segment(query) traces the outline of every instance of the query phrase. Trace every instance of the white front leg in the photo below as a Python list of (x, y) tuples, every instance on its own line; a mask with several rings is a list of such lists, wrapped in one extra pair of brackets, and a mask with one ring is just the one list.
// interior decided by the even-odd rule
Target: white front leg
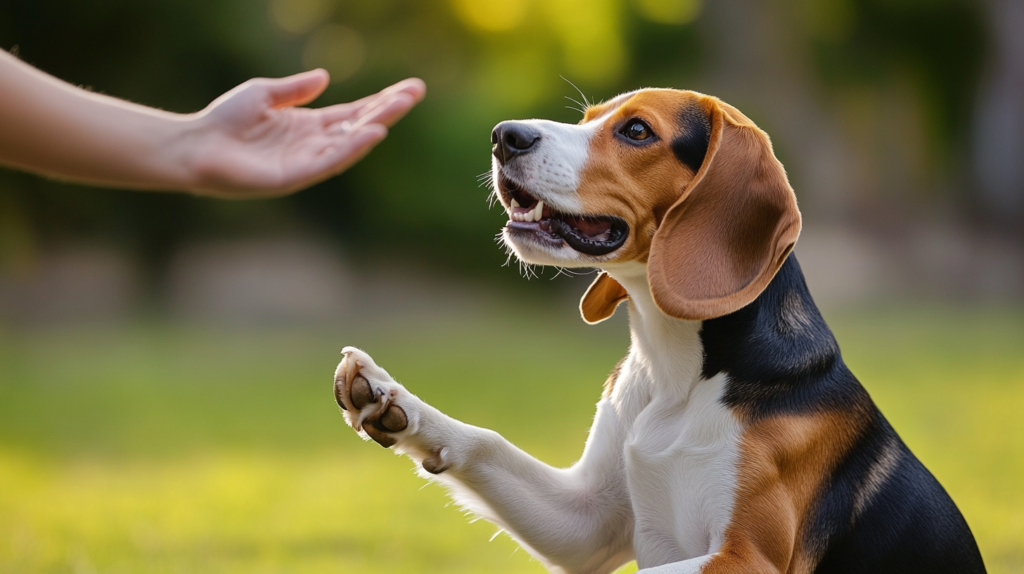
[(452, 419), (408, 392), (361, 350), (349, 346), (335, 376), (335, 394), (349, 424), (363, 436), (409, 456), (421, 464), (425, 474), (449, 487), (455, 500), (473, 512), (499, 525), (554, 572), (608, 573), (632, 558), (633, 517), (623, 469), (621, 428), (608, 401), (602, 401), (582, 459), (570, 469), (557, 469), (538, 461), (504, 439), (499, 434)]

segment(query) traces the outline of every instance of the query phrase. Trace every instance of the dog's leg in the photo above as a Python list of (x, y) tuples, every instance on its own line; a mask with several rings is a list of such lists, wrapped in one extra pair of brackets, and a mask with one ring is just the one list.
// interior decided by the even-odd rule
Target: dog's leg
[(335, 377), (335, 394), (347, 422), (364, 437), (409, 456), (421, 464), (425, 476), (430, 476), (450, 487), (454, 498), (468, 509), (499, 525), (552, 570), (566, 572), (610, 572), (632, 557), (633, 518), (623, 470), (621, 428), (607, 402), (601, 404), (582, 459), (570, 469), (555, 469), (533, 458), (496, 433), (452, 419), (408, 392), (361, 350), (347, 346)]

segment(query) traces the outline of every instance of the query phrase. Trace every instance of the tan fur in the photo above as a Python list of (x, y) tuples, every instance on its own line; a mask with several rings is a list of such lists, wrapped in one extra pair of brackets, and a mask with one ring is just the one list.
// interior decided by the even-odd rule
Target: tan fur
[(741, 448), (735, 509), (721, 551), (701, 569), (702, 574), (739, 574), (750, 573), (809, 574), (819, 558), (817, 549), (804, 547), (802, 533), (807, 524), (815, 498), (838, 462), (848, 452), (863, 426), (862, 419), (855, 414), (845, 413), (775, 417), (753, 423), (744, 432)]
[[(694, 172), (676, 158), (670, 146), (671, 141), (686, 128), (679, 123), (679, 113), (701, 97), (694, 93), (671, 90), (650, 90), (640, 92), (625, 100), (607, 117), (602, 116), (602, 125), (591, 141), (588, 157), (577, 192), (588, 213), (622, 216), (630, 226), (630, 235), (626, 243), (616, 251), (613, 261), (647, 261), (653, 238), (666, 212), (675, 203), (694, 177)], [(633, 147), (623, 144), (615, 135), (631, 118), (640, 118), (647, 122), (660, 140), (650, 145)]]

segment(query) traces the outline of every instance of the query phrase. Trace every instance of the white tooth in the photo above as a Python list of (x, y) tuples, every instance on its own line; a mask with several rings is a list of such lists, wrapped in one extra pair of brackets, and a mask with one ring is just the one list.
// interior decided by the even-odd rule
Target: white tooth
[(516, 208), (521, 207), (519, 203), (513, 198), (512, 200), (511, 198), (511, 204), (512, 208)]
[(533, 211), (529, 211), (522, 214), (523, 216), (523, 221), (528, 222), (532, 222), (533, 220)]
[(516, 221), (520, 221), (521, 219), (521, 214), (517, 213), (513, 213), (512, 215), (512, 219)]
[(542, 200), (540, 200), (535, 208), (533, 215), (534, 221), (539, 221), (542, 217), (543, 210), (544, 204)]

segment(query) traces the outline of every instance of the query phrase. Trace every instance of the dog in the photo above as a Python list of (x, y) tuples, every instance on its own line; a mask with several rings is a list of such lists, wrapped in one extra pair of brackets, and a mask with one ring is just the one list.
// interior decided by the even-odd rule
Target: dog
[(510, 217), (501, 238), (524, 263), (600, 269), (580, 304), (582, 319), (593, 324), (611, 317), (620, 303), (627, 302), (632, 345), (607, 380), (581, 459), (570, 468), (554, 468), (536, 460), (494, 432), (456, 421), (417, 398), (359, 349), (347, 347), (335, 377), (335, 394), (347, 422), (360, 434), (419, 462), (421, 474), (445, 484), (458, 504), (500, 526), (554, 573), (607, 573), (634, 558), (643, 574), (843, 574), (982, 573), (986, 569), (968, 524), (940, 484), (904, 444), (842, 360), (839, 347), (812, 300), (792, 250), (802, 227), (796, 198), (767, 135), (737, 109), (713, 97), (689, 91), (644, 88), (589, 108), (578, 125), (539, 120), (502, 122), (492, 131), (494, 192)]

